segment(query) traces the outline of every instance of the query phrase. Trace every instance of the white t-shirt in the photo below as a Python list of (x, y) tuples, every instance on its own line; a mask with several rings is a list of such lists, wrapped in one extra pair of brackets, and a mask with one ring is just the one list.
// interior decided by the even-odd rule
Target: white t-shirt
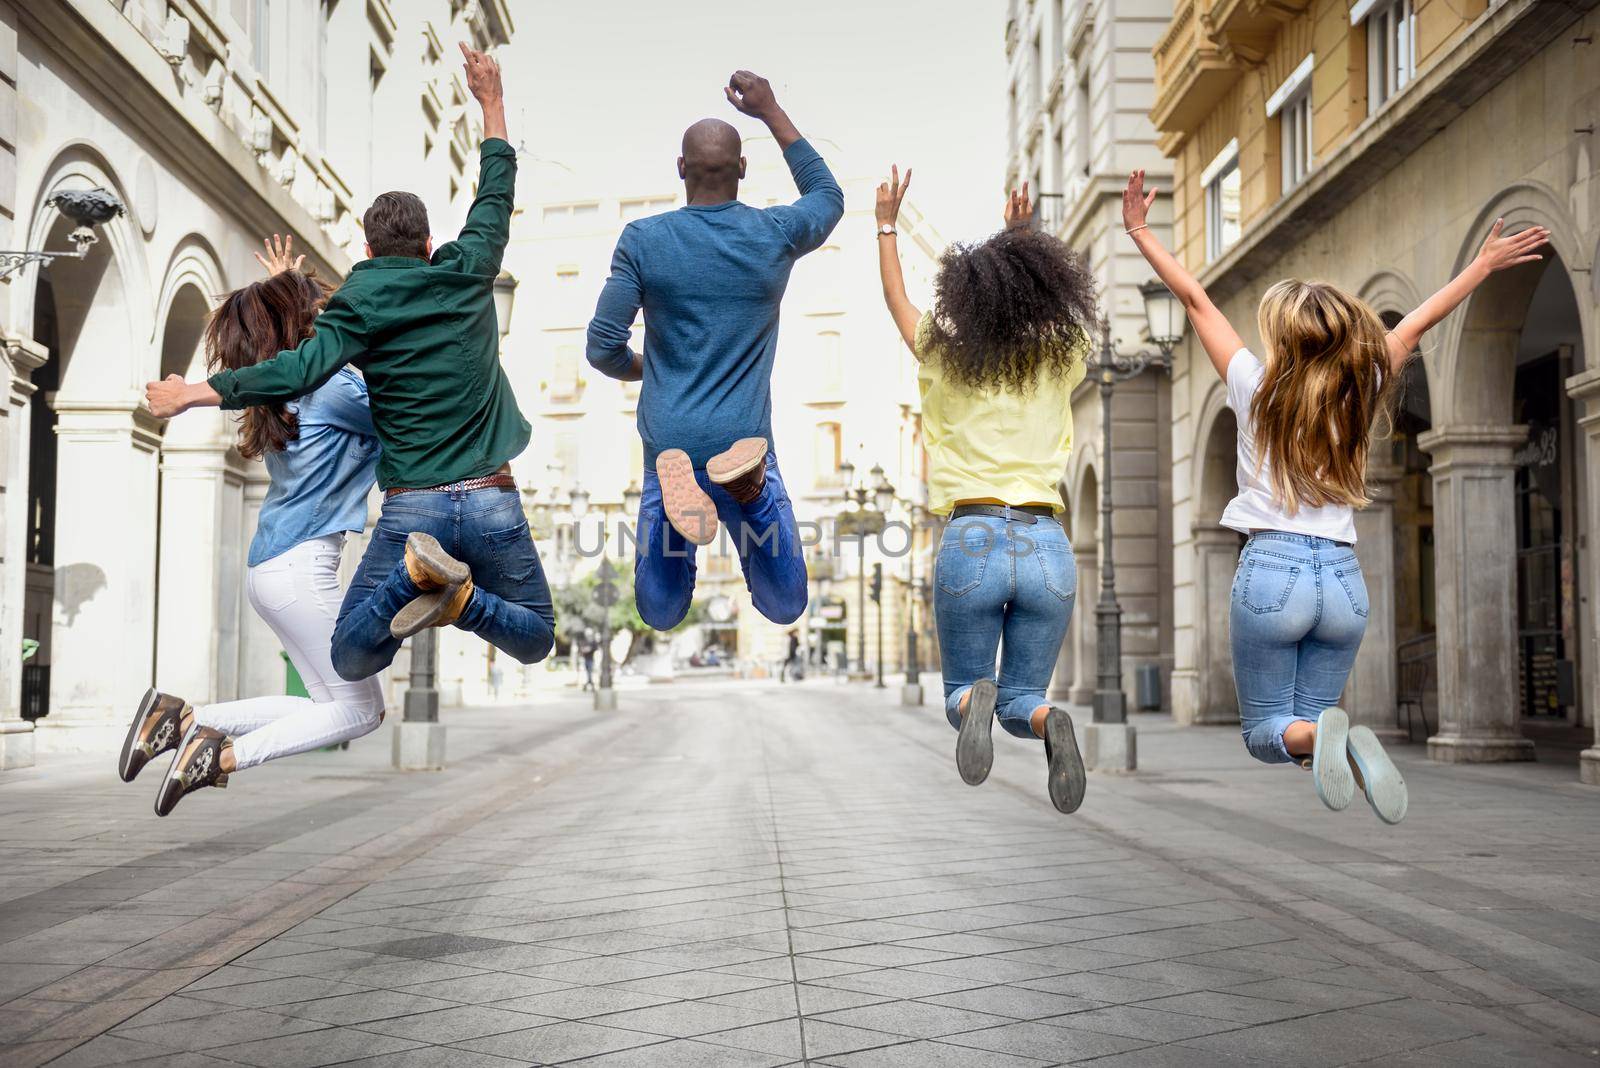
[(1265, 374), (1260, 360), (1247, 349), (1242, 348), (1230, 360), (1226, 378), (1228, 404), (1235, 414), (1238, 429), (1236, 477), (1239, 491), (1224, 511), (1220, 521), (1222, 526), (1247, 534), (1254, 530), (1272, 530), (1316, 536), (1350, 544), (1357, 540), (1352, 509), (1349, 505), (1331, 504), (1314, 507), (1301, 507), (1292, 517), (1276, 502), (1271, 487), (1270, 458), (1257, 469), (1254, 426), (1250, 414), (1251, 402)]

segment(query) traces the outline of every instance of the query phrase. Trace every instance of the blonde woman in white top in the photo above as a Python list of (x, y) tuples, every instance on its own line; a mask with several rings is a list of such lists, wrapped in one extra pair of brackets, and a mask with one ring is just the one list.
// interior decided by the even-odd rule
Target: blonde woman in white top
[(1223, 512), (1222, 524), (1249, 536), (1231, 590), (1230, 637), (1243, 734), (1250, 753), (1262, 762), (1309, 765), (1319, 797), (1335, 811), (1349, 805), (1359, 781), (1376, 815), (1389, 824), (1400, 822), (1408, 806), (1405, 782), (1369, 727), (1351, 727), (1339, 701), (1367, 623), (1368, 596), (1356, 554), (1353, 510), (1369, 504), (1364, 478), (1374, 423), (1387, 419), (1401, 370), (1427, 330), (1443, 319), (1493, 272), (1538, 259), (1549, 232), (1537, 227), (1502, 237), (1503, 220), (1496, 220), (1474, 262), (1390, 331), (1363, 301), (1329, 283), (1282, 280), (1266, 289), (1257, 314), (1263, 354), (1252, 353), (1195, 279), (1162, 247), (1145, 221), (1156, 191), (1144, 191), (1142, 170), (1133, 172), (1123, 195), (1124, 227), (1162, 280), (1183, 303), (1196, 335), (1227, 388), (1229, 405), (1238, 417), (1238, 494)]

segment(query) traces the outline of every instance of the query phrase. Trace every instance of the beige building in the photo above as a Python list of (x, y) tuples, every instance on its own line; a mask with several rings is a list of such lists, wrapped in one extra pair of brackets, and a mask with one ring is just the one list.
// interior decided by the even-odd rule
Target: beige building
[[(260, 276), (253, 256), (263, 234), (288, 231), (324, 275), (337, 278), (361, 252), (359, 217), (373, 194), (398, 184), (425, 196), (438, 234), (454, 232), (471, 197), (479, 132), (459, 70), (458, 39), (486, 47), (509, 40), (513, 25), (506, 0), (367, 0), (334, 4), (316, 0), (31, 0), (0, 5), (0, 247), (27, 250), (63, 250), (71, 226), (49, 201), (59, 191), (99, 187), (112, 191), (127, 210), (104, 225), (86, 257), (26, 266), (0, 283), (0, 323), (10, 379), (0, 422), (4, 570), (0, 582), (0, 767), (31, 762), (33, 746), (102, 747), (123, 732), (131, 704), (154, 679), (195, 702), (282, 691), (286, 676), (277, 643), (243, 598), (244, 557), (266, 484), (264, 470), (238, 457), (231, 421), (213, 410), (162, 424), (141, 408), (144, 382), (168, 374), (201, 375), (200, 331), (216, 296)], [(22, 661), (25, 640), (38, 649)]]
[[(1421, 699), (1429, 712), (1429, 756), (1450, 762), (1557, 758), (1582, 748), (1582, 780), (1600, 784), (1600, 756), (1593, 734), (1600, 694), (1594, 545), (1600, 522), (1600, 375), (1593, 363), (1600, 338), (1594, 265), (1600, 246), (1600, 186), (1595, 173), (1600, 90), (1600, 19), (1593, 0), (1547, 4), (1530, 0), (1300, 0), (1264, 5), (1234, 0), (1181, 0), (1154, 50), (1157, 72), (1152, 116), (1174, 168), (1173, 233), (1179, 253), (1250, 342), (1260, 292), (1283, 276), (1326, 278), (1363, 295), (1386, 317), (1399, 317), (1469, 263), (1497, 216), (1514, 229), (1539, 223), (1553, 232), (1548, 260), (1496, 275), (1432, 333), (1409, 370), (1396, 433), (1375, 455), (1369, 480), (1377, 503), (1358, 516), (1360, 556), (1372, 603), (1367, 634), (1346, 698), (1353, 719), (1395, 734), (1397, 698)], [(1173, 711), (1184, 722), (1230, 722), (1236, 715), (1226, 638), (1228, 592), (1240, 539), (1216, 523), (1233, 490), (1234, 419), (1204, 355), (1191, 339), (1182, 346), (1173, 379), (1172, 427), (1176, 656)]]
[[(507, 342), (506, 366), (520, 401), (534, 424), (533, 445), (513, 464), (535, 519), (535, 535), (552, 582), (557, 584), (597, 567), (601, 523), (610, 522), (612, 558), (631, 569), (633, 545), (616, 534), (628, 489), (642, 483), (642, 447), (634, 424), (640, 384), (616, 382), (595, 372), (585, 360), (586, 332), (621, 228), (631, 219), (675, 209), (684, 197), (668, 158), (656, 184), (606, 191), (554, 163), (538, 168), (539, 199), (521, 216), (505, 263), (518, 280), (518, 314)], [(839, 466), (848, 460), (864, 473), (876, 464), (908, 500), (924, 481), (915, 368), (882, 304), (871, 206), (877, 178), (853, 177), (837, 145), (813, 138), (845, 188), (847, 213), (825, 246), (798, 262), (786, 294), (773, 385), (773, 430), (779, 462), (809, 549), (813, 610), (797, 624), (807, 638), (849, 639), (852, 659), (858, 644), (857, 551), (853, 541), (834, 542), (832, 520), (842, 508)], [(699, 636), (737, 653), (746, 670), (767, 670), (785, 654), (787, 628), (770, 623), (751, 607), (733, 545), (725, 537), (699, 553), (698, 599), (711, 610)], [(870, 541), (865, 566), (885, 565), (884, 653), (889, 672), (897, 671), (903, 643), (906, 559), (890, 538), (886, 556)], [(748, 204), (788, 203), (798, 196), (773, 142), (762, 136), (745, 142), (751, 170), (739, 193)], [(902, 245), (911, 292), (925, 303), (943, 239), (910, 202), (904, 206)], [(868, 601), (866, 660), (876, 662), (877, 616)], [(573, 531), (572, 490), (587, 494), (587, 510)], [(843, 620), (823, 620), (822, 605), (843, 600)]]
[[(1108, 0), (1010, 0), (1005, 39), (1008, 62), (1009, 187), (1028, 180), (1037, 200), (1036, 223), (1082, 254), (1098, 280), (1115, 345), (1124, 352), (1146, 347), (1143, 305), (1138, 286), (1153, 277), (1148, 265), (1121, 233), (1120, 194), (1129, 171), (1143, 167), (1159, 187), (1170, 185), (1171, 165), (1156, 147), (1156, 132), (1147, 114), (1155, 74), (1150, 49), (1164, 29), (1172, 7), (1166, 0), (1125, 3)], [(1132, 699), (1136, 667), (1150, 663), (1160, 667), (1164, 708), (1173, 661), (1171, 458), (1169, 437), (1162, 431), (1171, 419), (1169, 379), (1157, 369), (1120, 384), (1113, 397), (1114, 563), (1123, 626), (1122, 659), (1125, 691)], [(1067, 526), (1078, 565), (1078, 596), (1069, 635), (1063, 647), (1049, 696), (1054, 700), (1089, 705), (1096, 687), (1095, 605), (1099, 595), (1100, 488), (1105, 476), (1099, 386), (1090, 375), (1073, 397), (1074, 445), (1060, 488), (1068, 508)], [(1164, 212), (1152, 221), (1165, 240), (1169, 233)]]

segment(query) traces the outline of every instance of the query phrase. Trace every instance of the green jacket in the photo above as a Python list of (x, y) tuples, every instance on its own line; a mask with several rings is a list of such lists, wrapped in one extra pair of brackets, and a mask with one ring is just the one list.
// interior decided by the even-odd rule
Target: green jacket
[(509, 235), (516, 171), (515, 151), (505, 140), (489, 139), (482, 143), (478, 192), (459, 237), (434, 251), (431, 261), (408, 257), (376, 257), (357, 263), (316, 321), (313, 337), (252, 367), (217, 373), (208, 379), (227, 409), (286, 402), (318, 388), (346, 364), (355, 364), (367, 380), (374, 426), (383, 450), (376, 477), (381, 488), (422, 488), (490, 474), (526, 448), (531, 434), (499, 361), (499, 333), (492, 289)]

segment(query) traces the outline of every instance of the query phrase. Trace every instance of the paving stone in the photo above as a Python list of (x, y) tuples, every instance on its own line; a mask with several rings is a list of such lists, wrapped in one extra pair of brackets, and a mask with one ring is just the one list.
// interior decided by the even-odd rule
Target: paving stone
[(1059, 1063), (1109, 1055), (1151, 1045), (1146, 1041), (1095, 1032), (1070, 1029), (1039, 1022), (1019, 1022), (947, 1036), (943, 1041), (954, 1045), (1039, 1059), (1051, 1063)]
[(345, 1028), (327, 1028), (316, 1031), (219, 1047), (213, 1051), (215, 1055), (229, 1061), (269, 1068), (311, 1068), (420, 1047), (421, 1043)]
[(935, 1038), (1006, 1022), (1006, 1017), (963, 1009), (912, 1001), (901, 1001), (834, 1011), (816, 1016), (819, 1021), (920, 1038)]
[(175, 1050), (200, 1051), (216, 1050), (224, 1046), (260, 1039), (268, 1039), (326, 1028), (324, 1023), (279, 1013), (272, 1013), (249, 1009), (239, 1009), (140, 1027), (118, 1029), (115, 1033), (121, 1037)]
[(619, 1050), (663, 1042), (662, 1036), (614, 1027), (574, 1022), (561, 1022), (452, 1044), (451, 1048), (457, 1048), (493, 1054), (526, 1063), (557, 1064)]
[(365, 986), (344, 981), (312, 976), (266, 978), (261, 981), (216, 987), (197, 987), (194, 983), (185, 988), (185, 995), (206, 1002), (220, 1003), (239, 1007), (264, 1008), (337, 995), (361, 993), (370, 989)]
[(406, 987), (405, 992), (456, 1002), (475, 1004), (489, 1003), (567, 988), (566, 984), (547, 979), (510, 972), (493, 972), (451, 979), (434, 980)]
[(826, 1064), (842, 1068), (1041, 1068), (1053, 1062), (1044, 1060), (929, 1041), (915, 1041), (897, 1045), (831, 1056)]
[(711, 1065), (728, 1068), (772, 1068), (787, 1063), (791, 1058), (693, 1040), (671, 1040), (658, 1044), (601, 1055), (582, 1062), (588, 1068), (704, 1068)]
[(591, 1022), (672, 1037), (685, 1038), (770, 1021), (776, 1014), (706, 1002), (680, 1001), (595, 1017)]
[(575, 1020), (669, 1003), (674, 999), (617, 986), (598, 986), (594, 987), (570, 987), (556, 991), (536, 994), (500, 1002), (498, 1007), (563, 1019)]
[(1087, 999), (1035, 990), (1023, 987), (993, 986), (947, 993), (919, 999), (928, 1003), (972, 1010), (1019, 1020), (1039, 1019), (1058, 1016), (1102, 1007), (1103, 1003)]
[(279, 1006), (274, 1010), (284, 1015), (327, 1024), (349, 1025), (432, 1011), (452, 1007), (449, 1001), (393, 990), (374, 990), (301, 1001)]
[(358, 1025), (362, 1030), (435, 1044), (445, 1044), (525, 1029), (529, 1026), (557, 1022), (555, 1018), (489, 1006), (454, 1006), (448, 1008), (371, 1021)]

